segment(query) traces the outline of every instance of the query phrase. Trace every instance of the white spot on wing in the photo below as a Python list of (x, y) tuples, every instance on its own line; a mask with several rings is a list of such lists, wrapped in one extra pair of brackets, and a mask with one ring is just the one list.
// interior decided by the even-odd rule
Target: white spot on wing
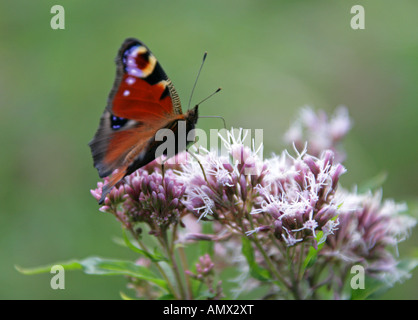
[(135, 83), (136, 81), (137, 80), (133, 77), (127, 77), (126, 79), (126, 83), (129, 85), (131, 85)]

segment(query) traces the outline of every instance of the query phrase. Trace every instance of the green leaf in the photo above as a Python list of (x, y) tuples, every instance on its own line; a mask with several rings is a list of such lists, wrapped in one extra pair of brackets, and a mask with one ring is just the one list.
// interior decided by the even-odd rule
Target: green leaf
[(139, 248), (131, 242), (124, 229), (123, 230), (123, 238), (125, 243), (127, 247), (133, 251), (142, 255), (143, 255), (148, 258), (153, 262), (168, 261), (168, 260), (159, 250), (155, 249), (153, 254)]
[(366, 276), (365, 279), (364, 285), (364, 289), (351, 289), (351, 300), (364, 300), (366, 299), (373, 294), (379, 291), (385, 291), (389, 288), (386, 283), (382, 281), (372, 277)]
[(166, 294), (162, 295), (162, 296), (157, 299), (159, 300), (175, 300), (175, 297), (171, 294)]
[(304, 261), (303, 266), (304, 269), (309, 268), (316, 262), (318, 253), (321, 250), (325, 243), (324, 235), (323, 231), (319, 231), (316, 235), (315, 240), (317, 243), (321, 243), (316, 248), (312, 246), (310, 247), (307, 255)]
[(124, 293), (125, 292), (120, 291), (120, 295), (123, 300), (138, 300), (131, 297)]
[(318, 250), (311, 246), (309, 249), (308, 253), (304, 261), (303, 266), (304, 270), (308, 268), (312, 267), (312, 265), (316, 262), (318, 253)]
[(127, 246), (124, 239), (120, 237), (116, 236), (114, 236), (113, 238), (112, 236), (112, 241), (116, 244), (122, 247), (126, 248)]
[(23, 274), (27, 275), (31, 275), (45, 273), (50, 273), (52, 267), (56, 265), (59, 265), (63, 267), (65, 271), (74, 270), (79, 270), (83, 269), (83, 266), (76, 260), (69, 260), (71, 261), (64, 262), (60, 262), (43, 266), (31, 268), (25, 268), (15, 265), (16, 270)]
[(21, 273), (30, 275), (44, 273), (49, 273), (51, 269), (54, 265), (62, 265), (66, 271), (71, 270), (82, 270), (85, 274), (100, 275), (120, 275), (133, 277), (139, 279), (148, 281), (156, 285), (169, 293), (169, 290), (165, 280), (161, 279), (150, 269), (142, 266), (137, 265), (131, 261), (105, 259), (98, 257), (92, 257), (82, 260), (72, 260), (68, 262), (60, 263), (56, 263), (45, 266), (33, 268), (23, 268), (16, 265), (16, 269)]
[(166, 283), (163, 279), (158, 278), (149, 268), (142, 266), (137, 265), (131, 261), (116, 260), (104, 259), (97, 257), (90, 257), (79, 262), (83, 266), (83, 270), (86, 274), (101, 275), (121, 275), (130, 276), (138, 279), (145, 280), (151, 282), (164, 289), (168, 291)]
[(243, 237), (242, 240), (242, 252), (246, 259), (248, 263), (250, 270), (250, 272), (251, 276), (261, 281), (267, 281), (271, 280), (271, 277), (269, 271), (259, 266), (256, 262), (254, 256), (254, 251), (251, 244), (251, 241), (245, 237)]
[(157, 262), (161, 261), (165, 261), (165, 262), (169, 261), (169, 259), (165, 257), (165, 256), (161, 251), (159, 247), (155, 247), (153, 251), (153, 257), (155, 258), (150, 260)]

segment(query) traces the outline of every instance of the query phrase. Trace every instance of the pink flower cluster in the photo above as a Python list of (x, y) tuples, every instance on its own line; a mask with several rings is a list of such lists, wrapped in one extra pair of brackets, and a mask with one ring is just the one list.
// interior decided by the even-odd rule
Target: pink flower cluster
[[(184, 164), (166, 168), (162, 171), (161, 166), (154, 162), (128, 176), (110, 192), (101, 211), (111, 212), (126, 226), (144, 222), (150, 227), (150, 233), (158, 236), (162, 229), (166, 230), (173, 225), (184, 226), (181, 219), (188, 214), (198, 221), (213, 221), (217, 235), (194, 233), (184, 237), (185, 241), (227, 241), (240, 251), (240, 237), (251, 239), (256, 248), (255, 259), (264, 267), (277, 266), (277, 278), (288, 284), (299, 277), (313, 283), (320, 280), (322, 269), (302, 272), (303, 259), (307, 257), (310, 247), (317, 249), (321, 246), (317, 256), (318, 268), (334, 263), (340, 271), (333, 270), (326, 281), (336, 283), (347, 275), (349, 267), (356, 263), (361, 263), (368, 273), (382, 277), (388, 275), (397, 281), (396, 267), (397, 261), (392, 249), (406, 237), (417, 221), (402, 213), (406, 208), (390, 200), (382, 201), (380, 194), (350, 192), (339, 186), (339, 178), (347, 170), (340, 162), (344, 155), (336, 146), (352, 126), (345, 108), (340, 108), (330, 120), (323, 111), (317, 114), (310, 109), (303, 110), (299, 121), (288, 131), (286, 138), (293, 143), (294, 152), (284, 151), (267, 159), (262, 158), (263, 147), (248, 146), (244, 144), (246, 134), (242, 129), (228, 131), (226, 136), (220, 136), (228, 153), (219, 155), (217, 150), (200, 150)], [(203, 256), (197, 268), (196, 278), (211, 271), (214, 266), (209, 256)], [(299, 266), (299, 271), (293, 276), (286, 269), (291, 258), (298, 257), (293, 263)], [(91, 192), (96, 199), (100, 199), (102, 182)], [(186, 159), (186, 152), (177, 156)], [(289, 259), (289, 248), (294, 248)], [(310, 139), (304, 140), (305, 132)]]
[[(125, 226), (130, 227), (135, 224), (144, 222), (150, 226), (150, 234), (160, 234), (161, 228), (166, 229), (172, 224), (181, 223), (181, 217), (185, 211), (185, 207), (182, 200), (185, 192), (186, 186), (180, 182), (178, 178), (171, 169), (164, 172), (164, 175), (159, 171), (157, 163), (153, 163), (138, 170), (129, 176), (112, 189), (104, 201), (105, 205), (100, 208), (101, 211), (113, 213)], [(101, 189), (103, 184), (99, 182), (97, 189), (91, 191), (92, 195), (98, 200), (101, 196)]]

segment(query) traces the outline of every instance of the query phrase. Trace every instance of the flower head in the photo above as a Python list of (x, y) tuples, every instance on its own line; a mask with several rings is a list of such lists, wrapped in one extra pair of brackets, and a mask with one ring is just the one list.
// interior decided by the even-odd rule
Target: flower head
[(302, 152), (295, 158), (285, 154), (273, 161), (268, 161), (269, 166), (279, 163), (287, 167), (290, 174), (285, 176), (279, 175), (274, 179), (270, 179), (267, 185), (258, 185), (256, 189), (260, 196), (254, 200), (254, 209), (251, 213), (255, 215), (263, 215), (265, 220), (269, 221), (276, 237), (285, 241), (286, 245), (291, 246), (301, 241), (315, 241), (317, 231), (322, 231), (329, 221), (338, 215), (337, 205), (334, 199), (338, 179), (346, 170), (339, 164), (334, 164), (332, 151), (323, 152), (322, 158), (315, 158)]
[[(158, 234), (162, 228), (167, 228), (170, 224), (180, 222), (181, 215), (185, 208), (182, 199), (185, 191), (185, 187), (177, 177), (172, 170), (167, 170), (164, 175), (156, 170), (150, 173), (145, 167), (128, 176), (114, 188), (110, 192), (105, 199), (105, 205), (99, 210), (113, 213), (126, 227), (130, 227), (134, 224), (140, 222), (144, 222), (149, 225), (153, 234)], [(97, 189), (91, 191), (92, 195), (97, 199), (101, 196), (101, 187), (104, 185), (100, 182)], [(151, 166), (156, 166), (152, 163)]]
[(192, 273), (191, 271), (187, 271), (187, 274), (200, 280), (209, 275), (210, 275), (214, 267), (214, 264), (209, 254), (205, 254), (199, 258), (199, 263), (195, 264), (196, 270), (196, 274)]
[(362, 263), (369, 274), (381, 277), (389, 277), (393, 279), (397, 278), (396, 258), (389, 248), (396, 248), (397, 244), (405, 239), (408, 235), (410, 231), (416, 224), (416, 220), (409, 216), (401, 213), (406, 210), (406, 206), (402, 204), (397, 204), (392, 200), (382, 201), (381, 192), (361, 194), (355, 194), (342, 191), (338, 195), (342, 202), (339, 211), (340, 228), (334, 232), (334, 236), (327, 239), (327, 244), (320, 254), (328, 257), (332, 256), (340, 261), (349, 265), (353, 263)]
[(312, 155), (318, 157), (323, 151), (328, 149), (333, 151), (338, 162), (344, 160), (345, 156), (344, 152), (338, 148), (338, 144), (345, 136), (351, 128), (352, 124), (348, 114), (347, 108), (340, 106), (342, 107), (337, 108), (334, 114), (329, 118), (327, 114), (321, 110), (316, 114), (312, 108), (308, 107), (301, 109), (299, 119), (296, 120), (285, 134), (285, 141), (289, 144), (295, 144), (297, 148), (301, 149), (307, 141), (309, 147), (308, 152)]
[(128, 177), (125, 184), (126, 200), (123, 205), (132, 220), (139, 222), (143, 221), (153, 225), (165, 226), (179, 220), (181, 211), (184, 209), (181, 199), (185, 190), (185, 186), (179, 183), (172, 171), (166, 171), (164, 177), (159, 173), (155, 172), (150, 174), (147, 171), (139, 170), (134, 174)]
[(218, 155), (218, 151), (213, 151), (203, 150), (197, 155), (198, 161), (191, 161), (184, 165), (180, 173), (180, 178), (186, 187), (186, 200), (185, 204), (190, 211), (195, 213), (200, 218), (206, 218), (208, 215), (213, 216), (217, 219), (226, 215), (234, 215), (238, 212), (238, 207), (247, 200), (248, 192), (258, 184), (262, 179), (266, 172), (266, 167), (260, 159), (257, 150), (252, 149), (244, 145), (245, 135), (241, 129), (237, 134), (232, 131), (227, 133), (227, 137), (220, 136), (224, 144), (226, 150), (226, 154)]

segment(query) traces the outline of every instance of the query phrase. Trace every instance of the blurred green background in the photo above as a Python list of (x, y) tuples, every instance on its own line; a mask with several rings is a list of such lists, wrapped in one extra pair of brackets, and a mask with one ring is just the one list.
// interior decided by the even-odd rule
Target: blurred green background
[[(0, 299), (120, 299), (119, 291), (126, 291), (124, 278), (87, 276), (80, 272), (66, 273), (66, 290), (50, 289), (50, 275), (26, 276), (15, 271), (15, 265), (29, 267), (94, 255), (132, 259), (133, 255), (113, 242), (112, 238), (121, 234), (120, 227), (113, 217), (99, 212), (97, 203), (89, 191), (99, 181), (87, 144), (94, 134), (114, 80), (115, 66), (113, 60), (122, 41), (127, 37), (138, 37), (150, 47), (176, 86), (184, 105), (188, 99), (204, 50), (210, 53), (195, 93), (196, 102), (221, 85), (223, 91), (200, 107), (202, 115), (222, 115), (229, 126), (264, 129), (265, 156), (283, 148), (282, 136), (302, 106), (309, 105), (332, 112), (337, 105), (346, 105), (355, 125), (344, 143), (348, 157), (345, 163), (348, 170), (341, 183), (348, 188), (386, 171), (389, 176), (383, 187), (383, 197), (413, 203), (417, 198), (418, 40), (418, 1), (369, 0), (363, 3), (366, 13), (366, 30), (352, 30), (350, 8), (360, 1), (276, 1), (222, 0), (200, 1), (96, 1), (66, 0), (42, 1), (2, 0), (0, 4), (0, 112), (1, 119), (0, 198)], [(413, 279), (395, 287), (382, 297), (390, 299), (417, 299), (418, 272), (414, 272)], [(65, 30), (52, 30), (50, 9), (55, 3), (65, 7)], [(401, 257), (409, 254), (418, 241), (416, 233), (399, 247)], [(216, 119), (200, 119), (199, 126), (205, 129), (223, 126)]]

